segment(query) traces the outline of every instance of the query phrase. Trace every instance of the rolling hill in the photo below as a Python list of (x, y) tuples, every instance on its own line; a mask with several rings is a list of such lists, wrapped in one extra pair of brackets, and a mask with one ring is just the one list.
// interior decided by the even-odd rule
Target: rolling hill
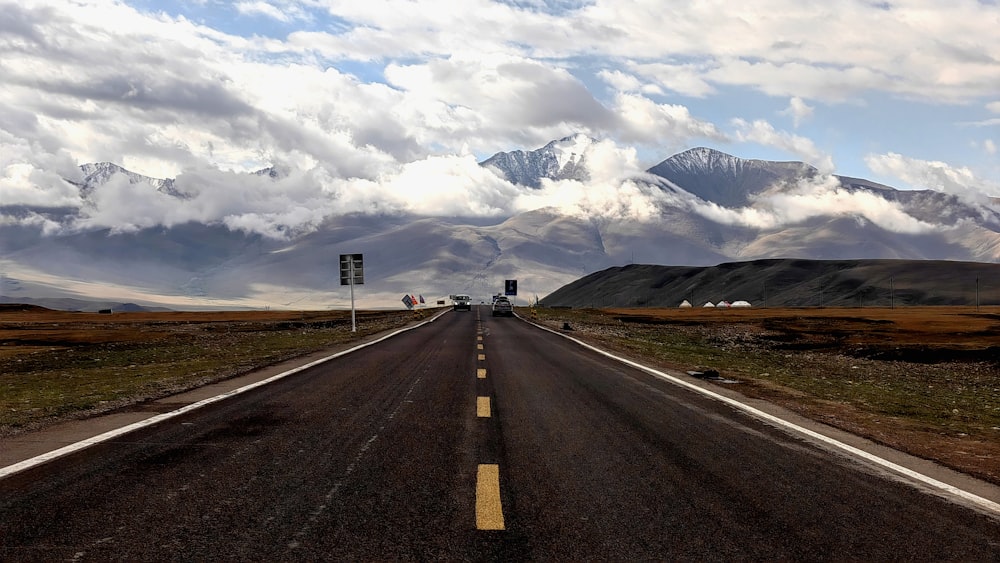
[(1000, 305), (1000, 265), (971, 262), (893, 260), (829, 260), (770, 259), (735, 263), (725, 263), (709, 267), (688, 267), (645, 265), (614, 267), (590, 274), (553, 292), (540, 301), (541, 305), (552, 307), (676, 307), (686, 300), (695, 307), (744, 300), (756, 307), (807, 307), (811, 306), (864, 307), (959, 305), (984, 305)]

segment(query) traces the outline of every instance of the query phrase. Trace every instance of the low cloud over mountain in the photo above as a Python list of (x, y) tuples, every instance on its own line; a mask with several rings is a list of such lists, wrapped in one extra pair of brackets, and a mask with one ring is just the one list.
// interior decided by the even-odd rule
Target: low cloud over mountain
[(633, 150), (577, 134), (533, 150), (499, 153), (480, 163), (470, 156), (436, 156), (398, 166), (394, 173), (372, 177), (331, 175), (329, 167), (281, 163), (255, 174), (193, 169), (171, 179), (145, 178), (109, 163), (87, 165), (60, 175), (30, 173), (0, 204), (3, 298), (52, 296), (110, 298), (183, 307), (209, 306), (300, 307), (348, 306), (348, 291), (336, 284), (339, 253), (365, 253), (367, 284), (356, 293), (363, 306), (398, 306), (403, 293), (438, 297), (462, 291), (484, 298), (502, 288), (503, 279), (519, 279), (522, 296), (542, 296), (590, 272), (632, 262), (691, 266), (763, 258), (889, 258), (1000, 261), (1000, 216), (997, 205), (978, 189), (963, 189), (959, 177), (951, 191), (901, 191), (863, 180), (832, 175), (804, 163), (744, 160), (707, 148), (690, 149), (643, 171)]

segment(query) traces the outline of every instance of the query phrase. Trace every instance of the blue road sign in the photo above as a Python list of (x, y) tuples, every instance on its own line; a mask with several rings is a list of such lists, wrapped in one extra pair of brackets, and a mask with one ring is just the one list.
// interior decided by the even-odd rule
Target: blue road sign
[(505, 295), (512, 296), (517, 296), (517, 280), (505, 280)]

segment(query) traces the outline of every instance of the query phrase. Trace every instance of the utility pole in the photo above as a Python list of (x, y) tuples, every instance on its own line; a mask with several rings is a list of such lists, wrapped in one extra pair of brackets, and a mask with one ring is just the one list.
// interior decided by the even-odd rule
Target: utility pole
[(894, 309), (894, 294), (893, 279), (894, 278), (890, 277), (890, 309)]
[(980, 290), (979, 277), (977, 277), (976, 280), (976, 308), (977, 312), (979, 311), (980, 303)]

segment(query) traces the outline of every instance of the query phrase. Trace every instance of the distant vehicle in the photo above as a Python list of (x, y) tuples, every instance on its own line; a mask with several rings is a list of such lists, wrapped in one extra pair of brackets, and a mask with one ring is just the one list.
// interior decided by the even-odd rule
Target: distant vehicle
[(494, 298), (492, 306), (492, 316), (513, 316), (513, 307), (509, 299), (503, 296), (498, 296)]
[(453, 310), (462, 310), (471, 311), (471, 297), (467, 295), (453, 295)]

